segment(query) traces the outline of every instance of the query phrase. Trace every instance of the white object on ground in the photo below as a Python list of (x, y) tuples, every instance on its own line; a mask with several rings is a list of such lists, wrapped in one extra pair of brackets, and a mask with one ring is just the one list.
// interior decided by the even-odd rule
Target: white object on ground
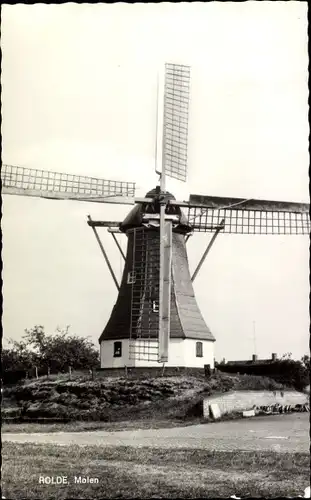
[(243, 417), (250, 417), (255, 416), (255, 410), (253, 409), (251, 410), (249, 410), (243, 411)]
[(218, 405), (219, 404), (213, 403), (211, 405), (210, 403), (210, 408), (212, 415), (215, 420), (219, 419), (221, 416), (221, 412)]
[(304, 498), (310, 498), (310, 486), (308, 486), (304, 491)]
[(267, 436), (264, 438), (269, 439), (288, 439), (288, 436)]
[(297, 496), (300, 498), (310, 498), (310, 486), (308, 487), (304, 490), (304, 496), (300, 495)]

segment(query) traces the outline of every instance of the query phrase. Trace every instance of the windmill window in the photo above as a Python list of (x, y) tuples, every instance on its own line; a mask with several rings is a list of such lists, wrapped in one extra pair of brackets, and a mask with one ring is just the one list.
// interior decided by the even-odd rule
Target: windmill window
[(122, 357), (122, 342), (118, 341), (119, 342), (114, 342), (114, 357)]
[(127, 284), (134, 284), (136, 281), (136, 275), (135, 271), (130, 271), (132, 272), (128, 272), (127, 280)]
[(159, 312), (159, 302), (155, 300), (153, 300), (152, 304), (152, 308), (153, 312)]
[(196, 342), (196, 357), (203, 357), (203, 343), (201, 342)]

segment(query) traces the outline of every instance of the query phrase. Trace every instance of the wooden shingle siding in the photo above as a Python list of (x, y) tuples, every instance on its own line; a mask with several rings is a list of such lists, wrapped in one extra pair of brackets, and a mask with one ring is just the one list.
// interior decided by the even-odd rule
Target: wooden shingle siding
[[(214, 341), (215, 339), (206, 324), (196, 302), (189, 269), (185, 240), (186, 228), (184, 235), (173, 231), (172, 246), (172, 277), (171, 300), (171, 313), (170, 334), (171, 338), (187, 338)], [(131, 315), (132, 285), (127, 283), (128, 274), (133, 268), (133, 253), (134, 235), (132, 231), (126, 230), (128, 241), (126, 259), (118, 297), (108, 322), (98, 341), (130, 338)], [(150, 325), (150, 338), (156, 338), (158, 334), (158, 313), (150, 312), (150, 304), (147, 291), (145, 303), (142, 308), (143, 312), (141, 320), (144, 326)], [(136, 205), (123, 223), (123, 227), (130, 229), (139, 221), (139, 205)], [(145, 229), (148, 240), (148, 245), (159, 245), (159, 229)], [(152, 287), (153, 291), (158, 289), (160, 283), (156, 282)]]
[(184, 338), (192, 338), (200, 340), (206, 340), (215, 341), (215, 339), (205, 322), (199, 308), (195, 298), (193, 286), (191, 280), (187, 255), (184, 235), (177, 234), (173, 234), (172, 277), (173, 275), (175, 298), (183, 333)]

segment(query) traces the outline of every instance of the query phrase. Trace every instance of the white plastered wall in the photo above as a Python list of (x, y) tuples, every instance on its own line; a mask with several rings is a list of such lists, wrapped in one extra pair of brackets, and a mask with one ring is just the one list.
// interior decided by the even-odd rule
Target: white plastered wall
[[(214, 369), (214, 342), (203, 340), (203, 357), (196, 357), (196, 344), (197, 340), (193, 339), (171, 339), (169, 347), (169, 355), (168, 362), (164, 365), (174, 367), (184, 367), (195, 368), (193, 367), (203, 368), (205, 364), (209, 364)], [(157, 361), (137, 360), (130, 359), (129, 354), (129, 339), (121, 339), (119, 340), (108, 340), (101, 342), (100, 349), (101, 368), (123, 368), (124, 366), (133, 367), (157, 367), (162, 366)], [(122, 357), (113, 357), (115, 341), (122, 341)]]
[(214, 342), (209, 341), (205, 340), (201, 341), (203, 345), (203, 357), (196, 357), (196, 343), (199, 340), (191, 339), (185, 339), (183, 344), (184, 352), (184, 366), (189, 367), (194, 367), (203, 368), (205, 364), (209, 364), (212, 369), (214, 368)]

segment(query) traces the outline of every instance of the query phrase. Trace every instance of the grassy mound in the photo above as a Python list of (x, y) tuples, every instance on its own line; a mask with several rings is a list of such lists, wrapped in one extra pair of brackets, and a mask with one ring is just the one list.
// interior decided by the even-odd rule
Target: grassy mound
[(4, 418), (12, 417), (19, 417), (25, 419), (57, 419), (67, 421), (119, 421), (129, 419), (186, 419), (195, 416), (199, 416), (201, 402), (204, 396), (231, 390), (274, 390), (283, 389), (282, 385), (264, 377), (230, 375), (219, 372), (207, 379), (192, 377), (164, 377), (145, 379), (110, 378), (94, 380), (89, 380), (82, 376), (72, 380), (54, 380), (40, 379), (5, 388), (3, 394), (3, 401), (2, 414)]

